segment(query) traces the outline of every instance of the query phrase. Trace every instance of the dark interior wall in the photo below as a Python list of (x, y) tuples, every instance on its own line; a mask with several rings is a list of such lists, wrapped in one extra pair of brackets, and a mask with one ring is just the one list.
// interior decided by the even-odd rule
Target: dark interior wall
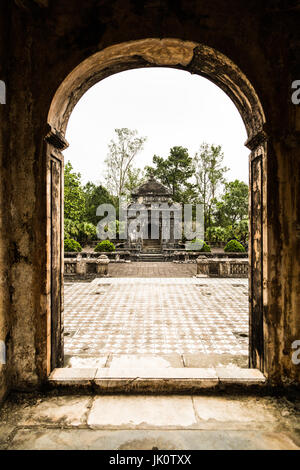
[[(265, 254), (265, 295), (264, 302), (266, 371), (274, 383), (299, 381), (299, 367), (291, 362), (291, 343), (300, 338), (299, 315), (300, 282), (299, 253), (299, 131), (296, 127), (297, 112), (291, 101), (291, 81), (300, 78), (298, 53), (299, 49), (299, 10), (294, 2), (252, 0), (247, 2), (234, 0), (196, 1), (147, 1), (51, 0), (43, 2), (24, 0), (14, 2), (1, 2), (1, 38), (0, 51), (1, 57), (0, 66), (7, 78), (9, 93), (8, 105), (0, 107), (1, 126), (0, 131), (1, 153), (1, 177), (5, 179), (5, 188), (1, 185), (0, 198), (2, 204), (1, 223), (6, 227), (0, 235), (1, 282), (0, 339), (10, 333), (10, 372), (13, 388), (29, 388), (40, 383), (46, 377), (47, 313), (47, 296), (50, 287), (46, 280), (46, 171), (46, 164), (43, 148), (48, 113), (52, 99), (58, 87), (70, 72), (83, 60), (106, 47), (123, 42), (146, 38), (178, 38), (205, 44), (222, 52), (237, 64), (253, 85), (262, 103), (267, 118), (266, 131), (269, 137), (268, 150), (266, 207), (268, 216), (266, 233), (268, 248)], [(4, 373), (6, 369), (0, 366), (0, 382), (5, 391)], [(8, 27), (11, 33), (4, 34)]]

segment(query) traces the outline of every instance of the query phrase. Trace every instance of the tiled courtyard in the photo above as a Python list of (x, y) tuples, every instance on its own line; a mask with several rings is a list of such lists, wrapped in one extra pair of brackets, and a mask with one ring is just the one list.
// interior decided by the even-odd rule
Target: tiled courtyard
[(173, 278), (182, 278), (196, 276), (196, 264), (191, 262), (191, 264), (167, 262), (133, 262), (131, 263), (118, 263), (110, 264), (109, 269), (110, 277), (133, 277), (135, 278), (140, 277), (144, 278), (153, 277), (158, 278), (162, 277)]
[(191, 275), (187, 277), (123, 277), (99, 278), (89, 282), (65, 282), (65, 352), (67, 356), (91, 357), (115, 355), (176, 355), (186, 357), (197, 355), (225, 355), (246, 357), (248, 353), (248, 279), (229, 279), (196, 278)]

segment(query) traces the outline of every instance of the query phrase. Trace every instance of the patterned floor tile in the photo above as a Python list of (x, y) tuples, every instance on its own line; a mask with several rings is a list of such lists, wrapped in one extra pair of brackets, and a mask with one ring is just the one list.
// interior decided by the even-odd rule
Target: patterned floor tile
[(71, 282), (65, 284), (65, 354), (74, 356), (85, 354), (89, 355), (108, 354), (193, 354), (198, 352), (205, 353), (244, 355), (248, 353), (248, 279), (198, 279), (194, 277), (172, 278), (160, 278), (116, 278), (96, 279), (91, 282)]

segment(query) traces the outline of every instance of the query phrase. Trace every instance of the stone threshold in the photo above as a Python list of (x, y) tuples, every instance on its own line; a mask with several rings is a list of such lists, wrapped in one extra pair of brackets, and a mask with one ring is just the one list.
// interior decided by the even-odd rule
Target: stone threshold
[(212, 368), (175, 368), (170, 367), (152, 370), (148, 370), (137, 368), (131, 368), (126, 370), (118, 368), (55, 368), (49, 377), (48, 382), (51, 388), (56, 388), (75, 389), (80, 388), (89, 389), (100, 394), (103, 393), (136, 393), (140, 392), (145, 393), (172, 393), (206, 391), (218, 391), (238, 387), (246, 390), (250, 387), (261, 387), (266, 385), (266, 378), (259, 370), (253, 369), (220, 367)]

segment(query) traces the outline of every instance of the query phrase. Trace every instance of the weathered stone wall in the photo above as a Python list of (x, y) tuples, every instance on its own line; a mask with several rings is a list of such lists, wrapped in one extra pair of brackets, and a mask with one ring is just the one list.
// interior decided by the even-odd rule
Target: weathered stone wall
[[(9, 136), (8, 113), (9, 102), (6, 104), (0, 104), (0, 201), (0, 341), (3, 341), (8, 349), (7, 354), (9, 362), (10, 331), (9, 304), (10, 300), (9, 277), (9, 203), (8, 195), (9, 181)], [(9, 37), (9, 11), (7, 7), (8, 2), (1, 2), (0, 7), (0, 79), (7, 85), (8, 81)], [(5, 364), (0, 364), (0, 402), (6, 394), (9, 388), (10, 382), (10, 363)]]
[(268, 215), (268, 221), (270, 225), (268, 241), (268, 269), (269, 279), (264, 308), (265, 326), (265, 343), (266, 369), (272, 373), (272, 380), (276, 383), (282, 380), (287, 384), (300, 381), (300, 365), (292, 363), (292, 343), (300, 338), (300, 225), (300, 142), (299, 135), (295, 140), (295, 135), (282, 135), (278, 134), (278, 141), (275, 136), (273, 143), (274, 147), (269, 147), (268, 164), (269, 169), (268, 190), (274, 196), (269, 198)]
[[(254, 87), (261, 101), (266, 117), (266, 132), (269, 136), (268, 147), (266, 211), (267, 215), (264, 292), (265, 370), (274, 382), (298, 382), (300, 367), (291, 363), (291, 342), (300, 338), (299, 317), (300, 282), (299, 277), (299, 190), (300, 186), (299, 121), (296, 128), (296, 106), (291, 103), (291, 82), (300, 78), (299, 61), (299, 11), (296, 7), (296, 2), (217, 0), (213, 2), (199, 1), (133, 1), (88, 0), (84, 2), (19, 0), (1, 2), (0, 55), (0, 71), (7, 77), (8, 91), (8, 104), (0, 107), (1, 179), (0, 199), (1, 209), (0, 258), (1, 262), (0, 339), (4, 337), (9, 341), (9, 366), (0, 368), (0, 393), (5, 392), (8, 369), (14, 388), (29, 388), (43, 381), (47, 374), (47, 341), (49, 343), (49, 319), (46, 314), (49, 290), (46, 273), (46, 164), (43, 140), (46, 134), (47, 115), (55, 92), (69, 73), (85, 59), (108, 46), (129, 41), (150, 38), (177, 38), (207, 45), (225, 54), (243, 71)], [(135, 67), (133, 57), (127, 67)], [(137, 66), (143, 65), (139, 59)]]

